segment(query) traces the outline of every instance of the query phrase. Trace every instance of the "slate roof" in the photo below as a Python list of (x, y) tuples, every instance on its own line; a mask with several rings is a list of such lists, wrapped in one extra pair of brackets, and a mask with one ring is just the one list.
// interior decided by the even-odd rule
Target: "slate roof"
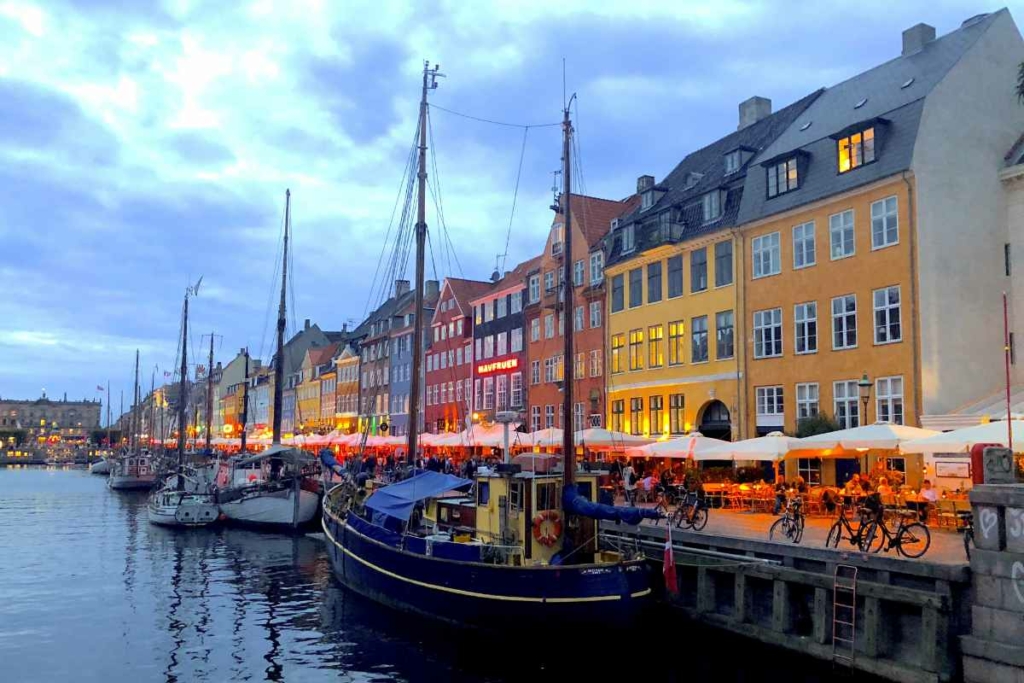
[[(487, 281), (470, 280), (461, 278), (447, 277), (441, 287), (442, 294), (446, 287), (451, 290), (452, 296), (457, 302), (464, 315), (468, 316), (472, 313), (468, 310), (470, 301), (490, 290), (492, 283)], [(434, 315), (440, 310), (438, 308)]]
[[(911, 168), (918, 126), (926, 97), (1005, 10), (969, 19), (959, 28), (926, 44), (921, 50), (906, 56), (900, 56), (824, 90), (786, 129), (753, 160), (754, 164), (786, 157), (798, 150), (805, 154), (806, 167), (801, 169), (800, 185), (796, 190), (768, 199), (766, 191), (766, 173), (762, 170), (748, 174), (738, 218), (739, 223), (749, 222), (864, 185)], [(876, 161), (842, 174), (837, 173), (838, 165), (836, 135), (849, 127), (882, 119), (876, 126)]]
[[(672, 221), (677, 227), (670, 241), (679, 241), (736, 225), (743, 187), (743, 180), (751, 164), (750, 157), (770, 144), (821, 94), (819, 90), (744, 128), (730, 134), (686, 156), (656, 187), (667, 191), (650, 207), (643, 210), (639, 205), (619, 219), (619, 228), (606, 238), (606, 264), (612, 264), (630, 258), (664, 242), (657, 229), (658, 216), (666, 211), (672, 211)], [(716, 189), (726, 190), (725, 200), (720, 219), (704, 224), (701, 201), (704, 195)], [(748, 150), (748, 160), (736, 171), (726, 174), (725, 154), (738, 149)], [(635, 251), (625, 255), (621, 254), (621, 230), (631, 224), (635, 225)]]

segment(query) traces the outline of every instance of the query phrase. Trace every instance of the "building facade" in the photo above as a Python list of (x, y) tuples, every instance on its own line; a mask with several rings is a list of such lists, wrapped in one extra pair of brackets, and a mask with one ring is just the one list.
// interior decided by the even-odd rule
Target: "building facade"
[(336, 403), (335, 413), (336, 427), (344, 433), (352, 433), (356, 430), (359, 413), (359, 394), (360, 356), (357, 343), (349, 341), (341, 352), (336, 356), (335, 361), (337, 376)]
[[(415, 300), (409, 302), (393, 316), (390, 338), (391, 349), (390, 362), (391, 389), (390, 393), (391, 435), (402, 436), (408, 435), (413, 354), (413, 343), (415, 316)], [(424, 299), (424, 321), (431, 320), (437, 306), (438, 292), (436, 281), (431, 281), (427, 283)], [(425, 393), (424, 385), (421, 381), (417, 428), (421, 434), (424, 429)], [(426, 321), (423, 332), (424, 353), (429, 353), (431, 342), (430, 329)], [(425, 376), (425, 356), (421, 353), (420, 378)]]
[(26, 431), (29, 440), (52, 438), (78, 440), (89, 438), (89, 432), (99, 428), (102, 405), (100, 401), (68, 401), (66, 395), (59, 401), (50, 400), (45, 394), (37, 400), (22, 400), (0, 399), (0, 432), (9, 431)]

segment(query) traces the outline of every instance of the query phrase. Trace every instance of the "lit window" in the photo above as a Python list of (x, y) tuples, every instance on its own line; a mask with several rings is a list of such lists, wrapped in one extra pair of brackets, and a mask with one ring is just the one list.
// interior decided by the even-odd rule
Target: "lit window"
[(664, 363), (663, 336), (664, 330), (662, 325), (649, 326), (648, 333), (648, 367), (652, 368), (661, 367)]
[(840, 138), (837, 143), (839, 172), (843, 173), (872, 162), (875, 160), (875, 145), (874, 128), (870, 127), (846, 137)]
[(643, 351), (642, 349), (644, 334), (641, 329), (635, 329), (630, 331), (629, 336), (629, 367), (630, 371), (643, 369)]
[(640, 435), (642, 432), (643, 408), (643, 397), (635, 397), (630, 399), (630, 433), (634, 435)]
[(798, 188), (798, 178), (797, 163), (795, 157), (779, 163), (772, 165), (767, 168), (767, 196), (770, 198), (780, 195)]
[(674, 321), (669, 323), (668, 360), (669, 365), (678, 365), (684, 363), (685, 343), (684, 337), (685, 333), (685, 325), (683, 321)]
[(620, 373), (625, 370), (625, 366), (623, 357), (625, 344), (625, 335), (621, 333), (611, 336), (611, 343), (612, 373)]

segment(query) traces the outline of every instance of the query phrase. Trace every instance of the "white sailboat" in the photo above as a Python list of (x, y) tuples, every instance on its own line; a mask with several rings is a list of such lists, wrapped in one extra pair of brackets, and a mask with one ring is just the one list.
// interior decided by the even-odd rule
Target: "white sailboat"
[(103, 475), (109, 475), (111, 472), (111, 462), (105, 458), (101, 458), (100, 460), (90, 465), (89, 470), (90, 474)]
[[(320, 499), (317, 480), (303, 472), (303, 468), (315, 464), (315, 458), (299, 450), (281, 445), (281, 412), (284, 378), (284, 344), (289, 231), (290, 227), (290, 191), (286, 191), (285, 220), (281, 291), (277, 324), (277, 348), (273, 404), (273, 443), (267, 450), (259, 454), (239, 457), (230, 464), (231, 474), (225, 486), (217, 492), (220, 509), (227, 521), (242, 525), (250, 525), (279, 530), (293, 530), (312, 522), (318, 510)], [(238, 469), (258, 465), (258, 469), (244, 476), (242, 483), (235, 483)]]
[(135, 421), (139, 402), (139, 353), (137, 349), (135, 367), (135, 379), (132, 410), (129, 422), (129, 442), (128, 449), (124, 451), (111, 462), (107, 486), (112, 490), (150, 490), (158, 479), (156, 460), (147, 449), (139, 449), (136, 437), (137, 425)]

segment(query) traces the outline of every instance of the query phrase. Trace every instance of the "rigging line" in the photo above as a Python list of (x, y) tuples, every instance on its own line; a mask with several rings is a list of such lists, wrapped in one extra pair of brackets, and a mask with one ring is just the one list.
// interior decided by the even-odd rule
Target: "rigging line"
[(275, 292), (277, 292), (277, 278), (283, 256), (283, 238), (285, 218), (285, 208), (281, 206), (279, 229), (273, 269), (273, 275), (269, 290), (267, 304), (265, 310), (264, 324), (263, 331), (260, 338), (260, 352), (259, 357), (263, 357), (264, 352), (268, 338), (268, 330), (270, 315), (273, 305)]
[(500, 272), (504, 272), (507, 259), (509, 245), (517, 201), (517, 199), (525, 153), (529, 128), (524, 128), (519, 162), (514, 190), (512, 205), (508, 227), (506, 236), (506, 240), (501, 262)]
[(431, 187), (431, 194), (435, 204), (435, 208), (442, 231), (444, 253), (449, 256), (448, 261), (448, 273), (455, 273), (450, 262), (454, 259), (460, 276), (464, 276), (463, 271), (450, 237), (444, 213), (440, 176), (437, 161), (436, 144), (433, 136), (432, 121), (428, 116), (428, 132), (430, 139), (430, 152), (433, 176), (437, 188)]
[(433, 104), (429, 104), (429, 108), (435, 108), (450, 114), (468, 119), (490, 124), (508, 127), (522, 128), (541, 127), (552, 127), (562, 125), (561, 122), (533, 124), (526, 124), (503, 122), (475, 116), (445, 108), (439, 105)]

